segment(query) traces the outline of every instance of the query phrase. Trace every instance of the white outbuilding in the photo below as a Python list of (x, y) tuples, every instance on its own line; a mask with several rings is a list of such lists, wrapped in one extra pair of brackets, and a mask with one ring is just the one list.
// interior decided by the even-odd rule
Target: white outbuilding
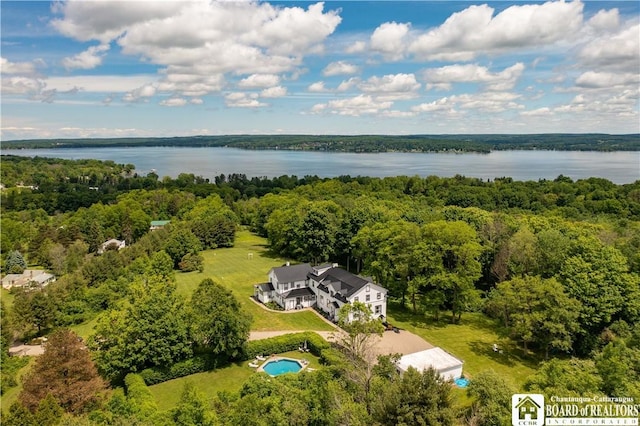
[(401, 357), (397, 364), (398, 370), (402, 373), (408, 370), (409, 367), (413, 367), (420, 372), (432, 368), (436, 371), (446, 380), (454, 380), (462, 376), (463, 362), (439, 347), (435, 347), (426, 350), (405, 355)]

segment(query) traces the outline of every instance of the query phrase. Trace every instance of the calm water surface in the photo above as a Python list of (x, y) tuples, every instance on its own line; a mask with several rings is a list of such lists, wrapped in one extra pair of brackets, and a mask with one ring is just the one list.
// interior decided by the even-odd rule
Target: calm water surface
[(167, 176), (176, 177), (181, 173), (189, 173), (211, 179), (219, 174), (242, 173), (250, 177), (275, 177), (283, 175), (334, 177), (342, 175), (378, 177), (408, 175), (452, 177), (457, 174), (485, 179), (493, 179), (497, 177), (511, 177), (515, 180), (555, 179), (560, 174), (576, 179), (592, 177), (603, 177), (617, 184), (630, 183), (640, 179), (640, 152), (550, 151), (495, 151), (489, 154), (464, 153), (460, 154), (438, 153), (383, 153), (373, 154), (271, 150), (255, 151), (232, 148), (131, 147), (127, 148), (80, 148), (24, 150), (3, 150), (1, 154), (79, 159), (113, 160), (117, 163), (133, 163), (140, 174), (155, 170), (160, 177)]

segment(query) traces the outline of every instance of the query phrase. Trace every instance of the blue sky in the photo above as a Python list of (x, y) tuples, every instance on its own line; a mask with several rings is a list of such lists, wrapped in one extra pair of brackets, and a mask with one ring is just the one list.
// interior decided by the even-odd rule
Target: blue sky
[(640, 3), (636, 1), (558, 1), (542, 2), (390, 1), (264, 2), (242, 1), (88, 1), (53, 2), (1, 1), (2, 139), (246, 134), (413, 134), (582, 132), (639, 133), (640, 49)]

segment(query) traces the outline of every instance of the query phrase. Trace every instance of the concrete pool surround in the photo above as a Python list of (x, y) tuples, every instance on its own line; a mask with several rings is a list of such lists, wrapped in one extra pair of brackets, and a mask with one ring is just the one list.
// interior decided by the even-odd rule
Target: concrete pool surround
[(300, 368), (299, 370), (294, 372), (292, 370), (290, 373), (298, 373), (306, 368), (309, 364), (308, 360), (302, 359), (298, 359), (286, 357), (274, 356), (270, 356), (255, 370), (258, 372), (263, 372), (273, 377), (283, 374), (289, 373), (290, 372), (284, 372), (276, 374), (271, 374), (267, 371), (265, 369), (266, 366), (271, 363), (276, 363), (282, 361), (286, 361), (293, 362), (298, 364)]

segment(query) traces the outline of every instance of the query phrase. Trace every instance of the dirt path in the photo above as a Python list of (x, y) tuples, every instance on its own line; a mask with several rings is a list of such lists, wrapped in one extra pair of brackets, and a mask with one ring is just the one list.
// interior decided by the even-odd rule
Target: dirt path
[[(386, 331), (381, 338), (376, 338), (375, 345), (375, 351), (376, 355), (384, 355), (398, 353), (404, 355), (428, 349), (435, 347), (418, 335), (405, 330), (400, 330), (400, 332)], [(303, 332), (307, 330), (290, 330), (286, 331), (252, 331), (248, 340), (258, 340), (287, 334)], [(334, 341), (336, 334), (340, 331), (314, 331), (328, 341)]]

